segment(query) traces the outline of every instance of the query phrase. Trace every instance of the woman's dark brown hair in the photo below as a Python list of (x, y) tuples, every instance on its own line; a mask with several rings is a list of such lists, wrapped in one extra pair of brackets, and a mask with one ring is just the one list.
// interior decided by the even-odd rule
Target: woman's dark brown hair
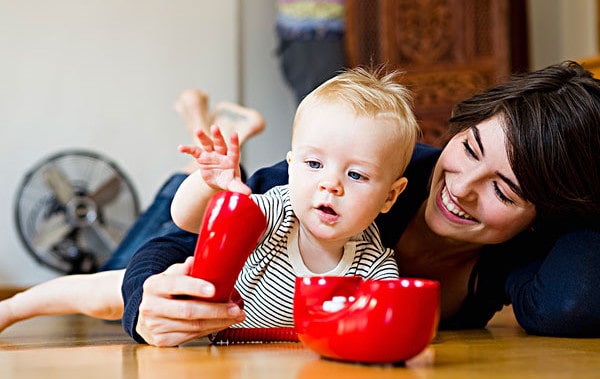
[(472, 97), (456, 105), (450, 120), (450, 133), (453, 135), (496, 115), (500, 115), (507, 138), (507, 149), (511, 167), (523, 191), (524, 198), (536, 205), (537, 217), (536, 226), (548, 229), (567, 229), (587, 226), (597, 228), (600, 223), (600, 82), (576, 62), (567, 61), (543, 69), (514, 76), (511, 80)]

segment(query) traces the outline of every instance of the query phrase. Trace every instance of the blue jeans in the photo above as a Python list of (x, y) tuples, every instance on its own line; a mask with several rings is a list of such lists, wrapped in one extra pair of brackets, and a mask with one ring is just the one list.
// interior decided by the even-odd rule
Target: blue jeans
[(120, 269), (124, 269), (133, 255), (138, 249), (149, 240), (162, 235), (176, 227), (171, 218), (170, 209), (171, 203), (176, 192), (179, 186), (188, 174), (179, 173), (171, 176), (161, 188), (155, 197), (151, 205), (140, 215), (121, 241), (109, 259), (100, 266), (99, 271), (103, 271)]

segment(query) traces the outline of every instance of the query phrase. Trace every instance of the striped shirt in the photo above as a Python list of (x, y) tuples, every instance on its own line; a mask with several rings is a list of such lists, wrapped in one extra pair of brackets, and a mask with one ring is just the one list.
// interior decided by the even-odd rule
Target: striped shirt
[(355, 275), (371, 279), (398, 278), (398, 270), (392, 249), (386, 248), (382, 245), (378, 229), (375, 223), (346, 243), (342, 257), (337, 266), (329, 272), (316, 274), (310, 271), (304, 264), (297, 244), (298, 220), (292, 209), (287, 185), (273, 188), (263, 195), (251, 195), (267, 217), (267, 228), (265, 235), (251, 254), (237, 280), (236, 287), (244, 301), (245, 321), (231, 327), (293, 327), (293, 300), (296, 277), (320, 275), (348, 276)]

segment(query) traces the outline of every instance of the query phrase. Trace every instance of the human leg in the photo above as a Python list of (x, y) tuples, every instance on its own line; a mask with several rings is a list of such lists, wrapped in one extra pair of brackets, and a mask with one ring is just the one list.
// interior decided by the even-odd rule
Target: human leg
[(174, 226), (170, 213), (170, 207), (175, 193), (183, 180), (187, 177), (188, 173), (180, 172), (172, 175), (160, 189), (147, 209), (139, 215), (134, 224), (132, 225), (108, 260), (101, 265), (98, 271), (116, 270), (125, 268), (131, 257), (136, 252), (138, 248), (151, 239), (161, 235)]
[(202, 128), (204, 131), (209, 132), (210, 125), (208, 108), (209, 99), (207, 94), (197, 89), (186, 89), (179, 95), (174, 104), (174, 109), (184, 122), (194, 141), (197, 142), (194, 131), (198, 128)]
[(195, 138), (195, 131), (199, 128), (203, 129), (206, 133), (210, 134), (210, 126), (214, 124), (219, 125), (224, 136), (228, 139), (233, 132), (237, 132), (239, 137), (240, 145), (243, 145), (248, 139), (264, 130), (265, 126), (265, 120), (259, 112), (253, 109), (229, 102), (219, 102), (212, 111), (208, 112), (208, 104), (209, 100), (206, 93), (196, 89), (188, 89), (183, 91), (176, 101), (174, 107), (175, 111), (182, 117), (191, 135)]
[[(210, 126), (215, 124), (219, 126), (227, 141), (233, 132), (237, 132), (240, 145), (241, 147), (250, 138), (262, 132), (265, 127), (265, 120), (259, 112), (251, 108), (246, 107), (230, 102), (223, 101), (218, 103), (212, 111), (208, 112), (208, 105), (209, 99), (206, 93), (197, 89), (186, 89), (180, 95), (175, 102), (174, 107), (175, 111), (180, 115), (195, 143), (198, 143), (195, 131), (200, 128), (210, 135)], [(190, 173), (196, 169), (195, 161), (191, 160), (189, 164), (184, 168), (185, 172)], [(244, 182), (247, 177), (246, 172), (242, 166), (242, 178)]]
[(125, 270), (113, 270), (100, 273), (63, 276), (41, 283), (0, 302), (0, 331), (17, 322), (37, 316), (73, 314), (77, 313), (108, 320), (116, 320), (121, 318), (123, 311), (123, 302), (121, 294), (121, 284)]
[(241, 146), (251, 137), (263, 131), (265, 127), (265, 120), (259, 112), (253, 109), (241, 106), (237, 104), (229, 102), (219, 102), (211, 112), (209, 120), (211, 125), (215, 124), (219, 126), (224, 136), (228, 138), (233, 132), (237, 132)]
[[(237, 132), (241, 145), (251, 137), (261, 132), (265, 127), (265, 122), (260, 113), (253, 109), (227, 102), (219, 102), (209, 114), (208, 109), (209, 98), (207, 94), (197, 89), (188, 89), (183, 91), (176, 101), (174, 107), (176, 111), (181, 117), (191, 137), (195, 139), (195, 132), (199, 127), (207, 131), (212, 124), (219, 124), (225, 133)], [(158, 192), (151, 204), (139, 217), (126, 234), (109, 259), (100, 267), (100, 271), (112, 270), (125, 268), (131, 257), (140, 246), (152, 238), (162, 235), (170, 228), (174, 227), (171, 219), (170, 208), (173, 197), (178, 187), (188, 174), (195, 170), (195, 162), (191, 159), (189, 164), (181, 168), (179, 172), (171, 176)]]

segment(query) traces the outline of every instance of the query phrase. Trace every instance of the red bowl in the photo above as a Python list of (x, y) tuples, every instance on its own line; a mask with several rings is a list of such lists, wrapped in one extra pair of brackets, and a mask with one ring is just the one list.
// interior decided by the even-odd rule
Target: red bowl
[(383, 364), (402, 362), (414, 357), (426, 348), (435, 335), (439, 321), (440, 303), (440, 287), (437, 281), (413, 278), (388, 279), (384, 280), (364, 280), (359, 277), (316, 276), (318, 277), (297, 277), (294, 300), (294, 320), (299, 339), (309, 348), (324, 357), (337, 360), (366, 363)]

